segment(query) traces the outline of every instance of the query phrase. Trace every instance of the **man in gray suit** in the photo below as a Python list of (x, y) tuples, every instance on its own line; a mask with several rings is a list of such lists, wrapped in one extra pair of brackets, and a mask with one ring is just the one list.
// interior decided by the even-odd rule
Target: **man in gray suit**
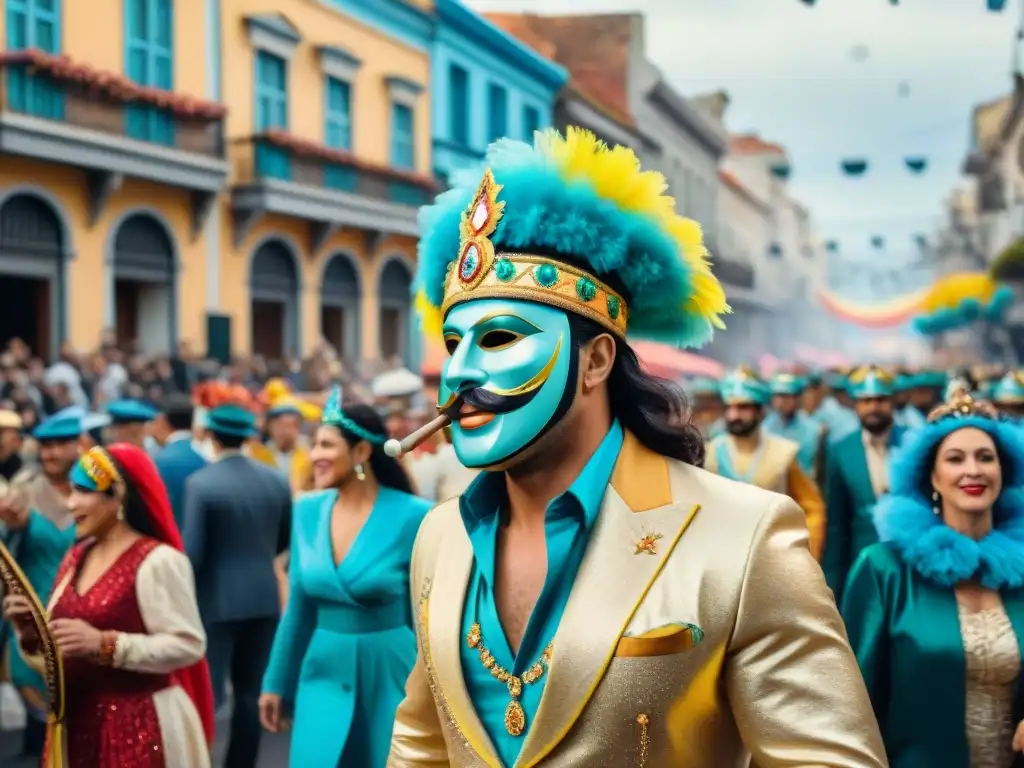
[(258, 699), (278, 620), (280, 608), (278, 585), (273, 564), (274, 558), (288, 547), (291, 523), (291, 495), (286, 476), (241, 454), (245, 442), (256, 430), (255, 416), (241, 407), (226, 404), (210, 411), (207, 418), (217, 457), (213, 463), (191, 474), (186, 483), (183, 523), (183, 542), (195, 573), (198, 603), (208, 638), (208, 659), (217, 705), (224, 701), (225, 681), (230, 677), (234, 701), (229, 745), (224, 768), (254, 768), (258, 757), (261, 730), (258, 719)]

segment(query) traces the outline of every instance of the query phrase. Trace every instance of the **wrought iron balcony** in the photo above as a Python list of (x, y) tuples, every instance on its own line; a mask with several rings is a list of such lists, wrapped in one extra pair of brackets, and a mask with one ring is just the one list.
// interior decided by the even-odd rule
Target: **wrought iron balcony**
[(363, 161), (347, 151), (327, 147), (275, 131), (243, 139), (233, 144), (239, 156), (240, 181), (232, 190), (236, 242), (240, 243), (253, 225), (267, 212), (308, 220), (313, 223), (310, 248), (317, 250), (335, 230), (344, 226), (381, 234), (417, 235), (416, 217), (418, 208), (432, 200), (437, 188), (436, 179), (410, 171), (377, 166)]
[(85, 170), (91, 196), (93, 221), (99, 217), (110, 194), (128, 177), (144, 179), (192, 191), (193, 229), (199, 231), (217, 192), (224, 187), (228, 172), (223, 143), (224, 107), (168, 92), (138, 86), (120, 75), (102, 72), (63, 57), (32, 50), (0, 53), (0, 154), (17, 155), (41, 161), (74, 166)]

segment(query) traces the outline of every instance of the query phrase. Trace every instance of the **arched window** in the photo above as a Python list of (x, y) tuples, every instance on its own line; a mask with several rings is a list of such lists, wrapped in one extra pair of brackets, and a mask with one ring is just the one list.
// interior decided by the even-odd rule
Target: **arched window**
[(299, 329), (299, 282), (295, 259), (289, 247), (281, 240), (273, 239), (262, 243), (253, 256), (250, 282), (251, 304), (251, 351), (272, 360), (280, 360), (299, 353), (298, 333)]
[(411, 351), (410, 342), (411, 274), (403, 262), (397, 259), (391, 259), (385, 266), (381, 273), (379, 294), (380, 298), (380, 315), (379, 338), (381, 359), (388, 360), (398, 357), (407, 360)]
[(124, 345), (139, 344), (146, 352), (168, 352), (173, 349), (176, 333), (175, 250), (168, 231), (158, 219), (146, 213), (138, 213), (127, 217), (119, 226), (115, 236), (113, 254), (114, 296), (114, 328), (118, 343)]
[(344, 361), (356, 361), (359, 356), (360, 280), (356, 265), (352, 259), (344, 253), (337, 253), (331, 256), (324, 271), (321, 288), (321, 333)]

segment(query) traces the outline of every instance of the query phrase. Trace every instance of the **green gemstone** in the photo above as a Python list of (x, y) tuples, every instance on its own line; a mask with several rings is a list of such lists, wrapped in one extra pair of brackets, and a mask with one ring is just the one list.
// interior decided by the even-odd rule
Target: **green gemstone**
[(576, 291), (579, 298), (585, 302), (593, 301), (597, 294), (597, 288), (593, 281), (585, 277), (580, 277), (576, 283)]
[(516, 275), (516, 269), (513, 263), (509, 259), (503, 258), (498, 260), (495, 266), (495, 274), (499, 281), (504, 282), (510, 282)]
[(613, 295), (608, 295), (607, 300), (607, 307), (609, 315), (612, 320), (616, 320), (619, 315), (621, 307), (619, 298)]
[(558, 272), (557, 268), (550, 264), (543, 264), (534, 269), (534, 276), (539, 285), (546, 288), (550, 288), (558, 282)]

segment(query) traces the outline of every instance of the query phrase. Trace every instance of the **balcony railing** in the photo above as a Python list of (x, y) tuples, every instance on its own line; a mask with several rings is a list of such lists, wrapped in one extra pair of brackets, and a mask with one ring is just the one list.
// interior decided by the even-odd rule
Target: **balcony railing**
[[(112, 84), (110, 80), (99, 80), (101, 73), (76, 69), (65, 60), (65, 69), (55, 69), (54, 76), (36, 63), (5, 60), (3, 76), (0, 80), (0, 111), (43, 119), (112, 136), (138, 140), (215, 159), (224, 159), (223, 115), (195, 109), (197, 103), (187, 98), (133, 86), (126, 81)], [(18, 54), (8, 54), (9, 59)]]
[(430, 178), (396, 169), (374, 167), (360, 161), (346, 152), (282, 137), (257, 137), (244, 140), (251, 143), (253, 151), (253, 174), (255, 178), (286, 181), (302, 185), (354, 194), (381, 201), (416, 207), (429, 203), (435, 194), (436, 182)]

